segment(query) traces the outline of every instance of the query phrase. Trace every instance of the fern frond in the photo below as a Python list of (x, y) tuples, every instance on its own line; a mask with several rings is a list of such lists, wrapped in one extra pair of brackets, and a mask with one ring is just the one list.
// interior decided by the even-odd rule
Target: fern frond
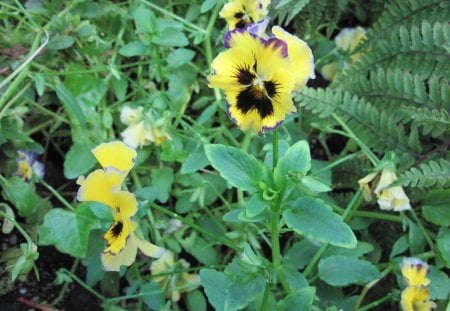
[(330, 116), (332, 113), (336, 113), (346, 121), (348, 126), (369, 146), (378, 151), (384, 151), (386, 147), (393, 150), (397, 150), (399, 154), (407, 154), (411, 157), (416, 158), (421, 151), (421, 147), (416, 129), (412, 131), (407, 135), (402, 124), (396, 122), (396, 119), (383, 111), (381, 112), (371, 104), (363, 99), (352, 95), (348, 92), (334, 91), (330, 89), (316, 89), (307, 88), (295, 98), (299, 105), (323, 118)]
[(450, 25), (446, 23), (437, 22), (432, 25), (426, 20), (423, 20), (420, 27), (414, 25), (409, 29), (401, 25), (396, 31), (390, 32), (390, 37), (371, 41), (371, 43), (365, 44), (360, 51), (363, 56), (358, 63), (353, 66), (353, 70), (349, 70), (347, 77), (357, 73), (363, 73), (380, 67), (389, 68), (396, 68), (406, 70), (410, 70), (412, 74), (419, 75), (425, 79), (432, 74), (439, 78), (443, 77), (447, 79), (450, 75), (448, 71), (448, 66), (450, 63), (450, 55), (445, 47), (450, 43)]
[(395, 182), (396, 185), (400, 185), (404, 186), (426, 188), (445, 188), (450, 186), (450, 162), (444, 159), (440, 159), (438, 162), (434, 161), (430, 161), (425, 164), (421, 164), (418, 169), (413, 167), (399, 176), (398, 181)]
[(439, 110), (435, 109), (421, 108), (409, 107), (405, 106), (401, 108), (410, 118), (414, 120), (414, 125), (418, 127), (423, 126), (423, 134), (426, 135), (432, 134), (430, 135), (435, 138), (440, 136), (450, 129), (450, 115), (446, 110), (442, 109)]

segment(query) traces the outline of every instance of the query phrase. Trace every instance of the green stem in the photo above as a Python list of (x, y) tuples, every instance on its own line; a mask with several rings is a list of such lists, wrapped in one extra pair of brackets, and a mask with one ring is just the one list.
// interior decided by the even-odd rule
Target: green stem
[(328, 246), (328, 244), (323, 244), (315, 254), (305, 269), (302, 274), (303, 274), (305, 278), (311, 273), (316, 264), (327, 248)]
[[(58, 304), (61, 300), (63, 300), (65, 294), (70, 284), (69, 282), (65, 282), (58, 296), (52, 301), (51, 305), (54, 306)], [(77, 257), (74, 262), (70, 270), (71, 273), (74, 274), (76, 269), (78, 266), (80, 260)]]
[(10, 81), (15, 77), (16, 77), (14, 81), (10, 84), (8, 88), (0, 99), (0, 110), (4, 106), (7, 101), (16, 91), (20, 84), (28, 75), (28, 68), (33, 59), (36, 57), (47, 44), (49, 39), (47, 32), (45, 32), (46, 36), (44, 43), (40, 47), (39, 45), (40, 39), (41, 41), (42, 34), (40, 33), (36, 36), (34, 41), (32, 44), (30, 51), (33, 51), (25, 62), (20, 66), (10, 75), (4, 80), (0, 84), (0, 89), (2, 88)]
[[(249, 131), (246, 131), (245, 134), (241, 147), (241, 150), (245, 152), (248, 152), (249, 145), (253, 136), (253, 132)], [(244, 200), (243, 191), (240, 189), (237, 190), (237, 194), (238, 202), (239, 206), (243, 206)]]
[(331, 114), (335, 120), (341, 125), (344, 130), (359, 146), (364, 152), (367, 156), (370, 161), (372, 162), (373, 166), (377, 166), (380, 161), (374, 153), (360, 140), (346, 124), (336, 113)]
[(61, 268), (60, 271), (63, 271), (68, 275), (76, 282), (81, 286), (99, 299), (103, 302), (105, 302), (107, 299), (102, 295), (89, 286), (80, 279), (73, 273), (65, 268)]
[(367, 284), (366, 285), (359, 296), (357, 301), (355, 305), (353, 310), (355, 311), (358, 310), (359, 307), (363, 301), (369, 290), (373, 287), (383, 278), (392, 270), (393, 266), (391, 265), (390, 265), (382, 272), (380, 278), (372, 281)]
[(189, 27), (201, 33), (205, 33), (204, 29), (196, 25), (177, 15), (160, 7), (160, 6), (149, 1), (143, 1), (141, 2), (156, 10), (174, 19), (175, 20), (179, 21)]
[(327, 165), (323, 167), (318, 170), (311, 173), (310, 176), (316, 176), (323, 172), (325, 172), (342, 163), (347, 161), (351, 160), (360, 155), (360, 151), (356, 153), (350, 154), (339, 159), (335, 161), (334, 161)]
[(42, 179), (40, 179), (39, 182), (53, 194), (59, 201), (69, 209), (73, 211), (75, 211), (75, 210), (70, 203), (55, 190), (52, 186), (47, 183)]
[(272, 158), (272, 169), (274, 170), (277, 165), (278, 159), (278, 130), (276, 127), (273, 131), (273, 139)]
[(386, 296), (372, 302), (358, 309), (358, 311), (366, 311), (371, 309), (375, 307), (384, 302), (389, 300), (395, 296), (395, 294), (390, 294)]
[(412, 208), (410, 211), (410, 212), (413, 217), (415, 220), (420, 230), (424, 236), (431, 250), (434, 250), (434, 245), (432, 240), (429, 235), (427, 231), (424, 227), (422, 223), (418, 217), (416, 213)]
[(26, 240), (29, 247), (30, 250), (33, 244), (34, 244), (31, 238), (28, 234), (16, 220), (7, 214), (0, 210), (0, 215), (12, 223), (19, 231), (25, 239)]
[(199, 232), (216, 240), (226, 245), (237, 252), (240, 252), (241, 250), (238, 246), (234, 245), (233, 241), (232, 241), (224, 236), (219, 236), (204, 229), (200, 226), (189, 220), (188, 220), (181, 216), (155, 203), (150, 202), (152, 203), (149, 203), (151, 207), (171, 217), (181, 221), (184, 224)]
[[(132, 266), (132, 267), (135, 272), (138, 279), (138, 283), (140, 284), (142, 283), (142, 279), (138, 266), (136, 262), (134, 262)], [(138, 297), (138, 304), (136, 309), (139, 311), (142, 310), (143, 306), (143, 301), (142, 297)]]
[(265, 287), (264, 294), (263, 292), (263, 297), (260, 310), (262, 311), (266, 311), (267, 310), (267, 306), (268, 300), (270, 289), (270, 282), (267, 281)]

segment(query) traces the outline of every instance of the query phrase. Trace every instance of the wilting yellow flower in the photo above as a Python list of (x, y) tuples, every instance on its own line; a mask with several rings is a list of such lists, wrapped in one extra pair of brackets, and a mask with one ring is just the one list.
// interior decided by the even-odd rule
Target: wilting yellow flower
[(243, 29), (249, 25), (259, 21), (265, 18), (268, 12), (267, 8), (271, 0), (264, 0), (260, 1), (252, 0), (229, 0), (223, 7), (219, 14), (219, 16), (225, 19), (227, 23), (230, 31), (236, 28)]
[(373, 191), (376, 195), (378, 199), (378, 204), (381, 209), (385, 210), (402, 211), (411, 209), (409, 199), (401, 186), (389, 187), (397, 178), (392, 164), (388, 164), (379, 172), (373, 172), (358, 181), (360, 187), (363, 191), (364, 197), (366, 201), (370, 201), (372, 198), (372, 184), (376, 184), (378, 182), (376, 187)]
[(263, 132), (277, 127), (284, 121), (286, 114), (295, 113), (296, 109), (292, 101), (292, 92), (300, 90), (309, 78), (314, 76), (313, 55), (306, 43), (278, 27), (272, 29), (274, 37), (267, 38), (258, 36), (254, 32), (241, 30), (228, 32), (225, 37), (225, 46), (229, 48), (218, 55), (212, 63), (212, 74), (208, 76), (209, 87), (220, 88), (224, 90), (227, 101), (228, 115), (243, 130), (251, 129), (255, 132)]
[(402, 291), (401, 298), (401, 304), (403, 311), (429, 311), (436, 307), (436, 304), (430, 300), (430, 293), (426, 286), (430, 283), (430, 280), (426, 277), (429, 269), (427, 264), (420, 260), (421, 259), (410, 257), (412, 258), (403, 258), (401, 265), (401, 271), (407, 285), (407, 287)]
[(401, 186), (397, 186), (389, 188), (388, 186), (395, 181), (397, 177), (394, 171), (391, 167), (387, 166), (382, 170), (379, 183), (374, 191), (378, 198), (378, 203), (381, 209), (388, 210), (398, 211), (411, 210), (409, 199)]
[(157, 258), (161, 256), (165, 250), (135, 236), (134, 232), (138, 225), (130, 219), (137, 211), (138, 203), (134, 195), (127, 191), (120, 190), (126, 175), (133, 166), (136, 156), (136, 151), (121, 142), (102, 143), (91, 151), (100, 164), (105, 169), (98, 169), (91, 173), (86, 178), (80, 177), (77, 182), (80, 186), (77, 195), (78, 201), (92, 201), (101, 203), (111, 208), (114, 219), (114, 223), (106, 233), (104, 237), (108, 246), (104, 251), (101, 257), (104, 269), (108, 271), (118, 271), (121, 265), (129, 266), (134, 262), (138, 248), (142, 250), (146, 255)]
[(363, 189), (363, 194), (366, 201), (371, 201), (372, 197), (372, 190), (370, 186), (371, 183), (375, 178), (378, 174), (377, 172), (372, 172), (364, 177), (358, 181), (360, 188)]
[(182, 271), (188, 269), (189, 265), (185, 260), (181, 259), (176, 263), (174, 259), (174, 255), (171, 251), (167, 250), (160, 258), (152, 262), (150, 269), (154, 281), (158, 283), (165, 292), (167, 297), (171, 297), (172, 301), (177, 302), (180, 298), (180, 293), (193, 290), (199, 286), (200, 282), (199, 276), (196, 274), (189, 274), (188, 272)]
[(121, 111), (120, 118), (121, 122), (128, 126), (121, 134), (124, 140), (125, 144), (134, 148), (143, 147), (141, 146), (148, 145), (153, 142), (158, 145), (162, 144), (165, 140), (170, 139), (170, 135), (153, 126), (148, 121), (144, 120), (143, 109), (142, 105), (136, 108), (132, 108), (125, 106)]
[[(342, 69), (347, 69), (351, 63), (355, 62), (361, 57), (361, 53), (353, 53), (358, 45), (365, 40), (366, 36), (366, 32), (364, 28), (357, 26), (359, 27), (353, 28), (345, 28), (341, 30), (339, 34), (335, 38), (335, 43), (338, 48), (350, 54), (350, 58), (342, 63)], [(324, 78), (328, 80), (334, 80), (338, 72), (339, 68), (337, 61), (332, 63), (322, 66), (321, 73)]]

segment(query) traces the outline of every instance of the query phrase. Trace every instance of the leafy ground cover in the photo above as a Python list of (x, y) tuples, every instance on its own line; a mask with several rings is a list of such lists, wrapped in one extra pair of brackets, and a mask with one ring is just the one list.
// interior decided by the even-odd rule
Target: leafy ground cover
[(29, 1), (0, 1), (0, 168), (1, 204), (0, 310), (70, 310), (74, 309), (139, 310), (448, 310), (449, 304), (450, 231), (449, 92), (450, 6), (447, 1), (313, 1), (295, 0), (103, 1)]

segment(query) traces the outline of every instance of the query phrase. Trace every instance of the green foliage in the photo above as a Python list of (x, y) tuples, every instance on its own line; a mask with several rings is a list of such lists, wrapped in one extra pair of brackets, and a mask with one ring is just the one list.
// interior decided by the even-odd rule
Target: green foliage
[(365, 284), (380, 277), (380, 271), (373, 265), (367, 261), (345, 256), (330, 256), (320, 261), (318, 268), (320, 278), (324, 281), (333, 286), (346, 286), (350, 284)]
[(304, 198), (299, 198), (291, 204), (291, 207), (284, 212), (283, 217), (289, 227), (298, 233), (319, 241), (342, 247), (351, 248), (356, 247), (356, 238), (350, 228), (342, 220), (339, 216), (332, 212), (330, 207), (320, 200), (306, 197)]
[(399, 181), (397, 183), (405, 186), (429, 188), (433, 187), (438, 189), (441, 188), (447, 188), (450, 184), (450, 162), (444, 159), (439, 159), (438, 163), (435, 161), (431, 161), (422, 164), (417, 168), (412, 167), (411, 169), (405, 172), (399, 177)]

